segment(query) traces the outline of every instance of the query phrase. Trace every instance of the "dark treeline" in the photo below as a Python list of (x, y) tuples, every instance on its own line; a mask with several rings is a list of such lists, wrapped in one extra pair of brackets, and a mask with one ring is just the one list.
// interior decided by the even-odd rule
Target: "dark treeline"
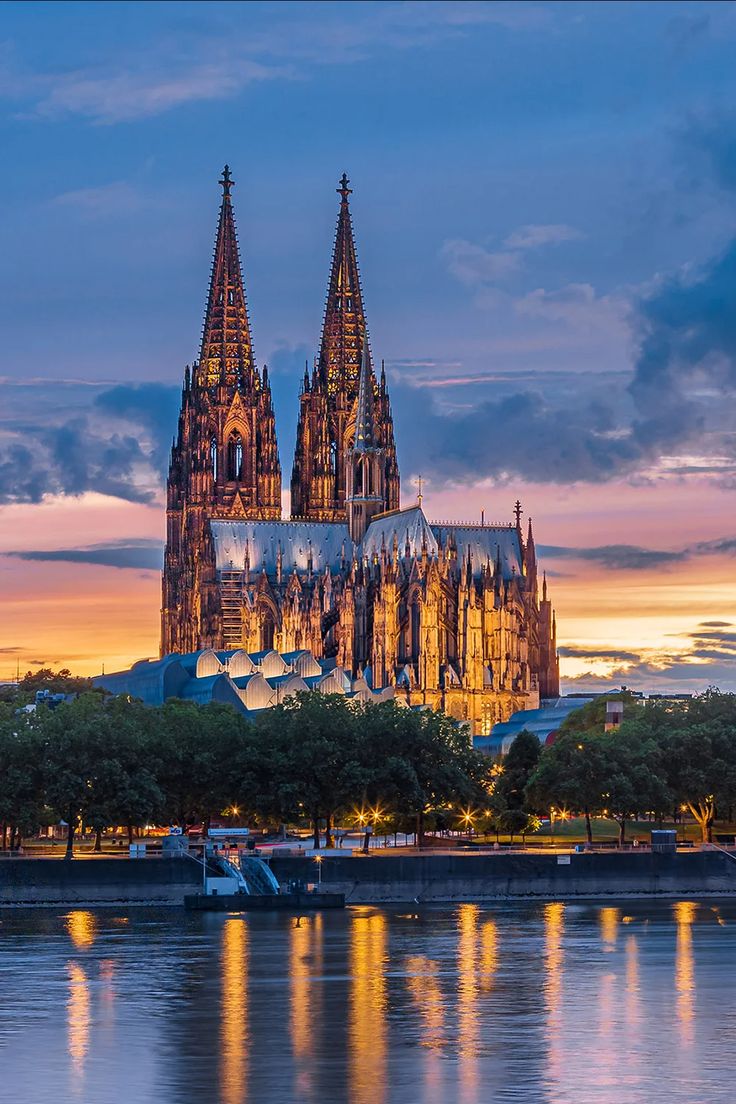
[(228, 706), (171, 700), (159, 708), (148, 708), (137, 702), (89, 691), (54, 708), (39, 704), (34, 712), (18, 712), (18, 699), (0, 704), (0, 819), (4, 845), (13, 847), (41, 825), (64, 821), (69, 825), (67, 853), (71, 856), (78, 826), (95, 830), (98, 850), (105, 828), (126, 825), (131, 839), (135, 828), (148, 824), (209, 825), (210, 819), (236, 807), (245, 823), (310, 825), (318, 847), (320, 825), (325, 826), (330, 847), (332, 827), (343, 817), (353, 825), (360, 811), (379, 810), (382, 827), (417, 832), (419, 837), (443, 815), (451, 820), (451, 806), (483, 807), (493, 787), (493, 763), (472, 749), (464, 732), (444, 714), (403, 709), (392, 703), (364, 706), (339, 696), (303, 694), (260, 714), (254, 723)]
[(98, 849), (105, 829), (124, 825), (129, 835), (146, 824), (204, 825), (237, 807), (240, 819), (255, 826), (297, 825), (311, 828), (318, 847), (321, 826), (331, 847), (334, 825), (379, 822), (382, 831), (416, 832), (420, 846), (427, 831), (452, 827), (523, 835), (551, 808), (585, 816), (588, 839), (592, 841), (591, 817), (607, 816), (617, 821), (623, 843), (628, 820), (651, 816), (660, 821), (688, 812), (700, 826), (703, 840), (711, 840), (715, 816), (730, 820), (736, 799), (736, 695), (711, 691), (686, 703), (626, 701), (622, 725), (604, 733), (606, 702), (604, 697), (569, 715), (553, 744), (542, 749), (533, 733), (521, 732), (500, 765), (472, 749), (465, 731), (443, 713), (402, 708), (392, 702), (366, 706), (336, 695), (302, 694), (249, 720), (228, 706), (172, 700), (157, 709), (75, 685), (49, 672), (41, 686), (83, 692), (53, 709), (41, 703), (33, 713), (22, 710), (39, 684), (22, 685), (0, 701), (0, 828), (3, 848), (18, 848), (23, 837), (62, 819), (69, 825), (67, 853), (71, 855), (78, 828), (95, 831)]
[(524, 810), (547, 812), (553, 806), (585, 815), (588, 839), (592, 840), (590, 816), (608, 815), (618, 823), (621, 843), (625, 838), (626, 821), (650, 814), (661, 820), (688, 812), (698, 824), (703, 841), (711, 841), (715, 816), (731, 821), (736, 797), (736, 695), (711, 690), (687, 702), (635, 702), (631, 697), (625, 702), (622, 726), (604, 733), (606, 701), (600, 698), (567, 718), (555, 742), (543, 751), (524, 783)]

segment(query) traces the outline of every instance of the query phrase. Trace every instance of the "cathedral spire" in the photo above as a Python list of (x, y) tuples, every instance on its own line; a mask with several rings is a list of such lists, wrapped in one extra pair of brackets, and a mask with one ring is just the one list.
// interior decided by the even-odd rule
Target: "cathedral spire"
[(223, 191), (211, 275), (200, 356), (199, 381), (206, 386), (215, 385), (222, 379), (230, 383), (236, 382), (240, 376), (251, 377), (255, 367), (247, 309), (230, 191), (234, 185), (229, 166), (225, 165), (220, 183)]
[(363, 452), (375, 447), (374, 398), (373, 384), (368, 349), (368, 343), (364, 340), (362, 352), (358, 393), (354, 446), (354, 452)]
[(337, 190), (341, 197), (319, 357), (320, 374), (331, 396), (344, 387), (349, 400), (354, 398), (358, 382), (362, 348), (367, 333), (348, 196), (352, 194), (347, 176), (344, 172)]

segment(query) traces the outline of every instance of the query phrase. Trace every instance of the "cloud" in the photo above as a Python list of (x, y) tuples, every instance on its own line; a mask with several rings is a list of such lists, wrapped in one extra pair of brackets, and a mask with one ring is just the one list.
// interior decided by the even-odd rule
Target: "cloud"
[(553, 559), (574, 559), (592, 562), (613, 570), (643, 570), (679, 562), (688, 558), (690, 553), (686, 550), (678, 552), (654, 550), (628, 545), (614, 545), (586, 548), (564, 547), (548, 545), (539, 546), (539, 555)]
[(287, 75), (282, 68), (267, 66), (246, 58), (233, 58), (229, 64), (214, 63), (184, 64), (179, 70), (163, 71), (153, 63), (147, 67), (125, 69), (115, 73), (80, 71), (50, 78), (48, 91), (36, 102), (35, 111), (37, 115), (53, 119), (67, 115), (80, 115), (97, 123), (112, 124), (158, 115), (190, 102), (216, 100), (233, 96), (252, 83)]
[[(594, 670), (563, 680), (565, 691), (593, 689), (597, 692), (616, 684), (651, 692), (672, 692), (680, 690), (697, 693), (712, 685), (718, 685), (723, 689), (736, 689), (736, 632), (713, 629), (711, 622), (703, 622), (690, 633), (679, 636), (680, 646), (670, 651), (625, 652), (594, 647), (589, 649), (582, 645), (571, 645), (559, 649), (562, 657), (590, 663), (592, 668), (609, 665), (611, 670), (602, 674)], [(726, 629), (736, 628), (728, 623), (723, 623)]]
[(509, 249), (524, 250), (536, 248), (550, 244), (558, 244), (568, 241), (580, 239), (584, 236), (577, 228), (564, 224), (530, 224), (521, 227), (509, 235), (504, 242), (504, 246)]
[(138, 539), (125, 542), (107, 542), (79, 548), (9, 551), (3, 554), (26, 561), (61, 562), (106, 566), (122, 569), (150, 570), (161, 571), (163, 559), (163, 541), (149, 539)]
[(493, 251), (480, 244), (463, 239), (451, 239), (444, 242), (440, 252), (453, 276), (465, 285), (473, 287), (485, 287), (504, 280), (521, 270), (526, 252), (548, 245), (559, 244), (584, 236), (577, 229), (563, 224), (528, 224), (507, 235), (501, 250)]
[(555, 290), (538, 288), (514, 300), (513, 306), (516, 313), (523, 317), (539, 318), (554, 322), (561, 322), (575, 328), (600, 333), (619, 331), (623, 328), (629, 308), (624, 300), (616, 296), (598, 296), (592, 285), (585, 283), (572, 283)]
[[(551, 559), (571, 559), (592, 562), (612, 570), (637, 571), (669, 566), (702, 556), (713, 555), (736, 555), (736, 538), (722, 538), (714, 540), (695, 543), (678, 550), (665, 550), (649, 549), (631, 545), (611, 545), (596, 547), (569, 547), (549, 545), (538, 545), (539, 555)], [(728, 624), (719, 622), (703, 623), (711, 629)]]
[(502, 280), (520, 269), (522, 258), (522, 253), (507, 251), (492, 252), (481, 246), (463, 239), (453, 239), (445, 242), (442, 247), (441, 255), (447, 262), (449, 271), (463, 284), (473, 287)]
[(464, 38), (484, 27), (529, 33), (544, 29), (553, 17), (542, 5), (442, 3), (387, 3), (349, 12), (337, 5), (327, 5), (318, 21), (300, 5), (287, 5), (277, 23), (261, 22), (251, 9), (243, 16), (235, 4), (222, 21), (215, 12), (208, 20), (207, 27), (193, 34), (184, 26), (169, 30), (163, 42), (138, 41), (126, 60), (112, 54), (95, 65), (68, 70), (33, 70), (5, 48), (5, 63), (0, 72), (0, 93), (8, 98), (33, 103), (28, 115), (52, 120), (77, 116), (98, 124), (116, 124), (154, 117), (191, 103), (212, 102), (235, 98), (255, 83), (276, 80), (306, 79), (314, 69), (329, 66), (348, 66), (391, 50), (418, 50), (451, 37)]
[[(170, 440), (176, 428), (179, 389), (158, 384), (121, 385), (85, 395), (82, 403), (71, 385), (55, 384), (57, 403), (49, 403), (49, 381), (36, 381), (13, 390), (0, 418), (0, 503), (38, 502), (46, 495), (79, 495), (91, 491), (135, 502), (150, 502), (161, 496)], [(78, 409), (71, 417), (64, 401), (68, 393), (74, 394)], [(29, 390), (36, 396), (33, 412), (27, 408)], [(37, 401), (43, 387), (44, 402)]]
[(101, 186), (71, 190), (57, 196), (51, 201), (53, 205), (76, 210), (88, 218), (99, 218), (109, 215), (134, 214), (140, 211), (144, 205), (143, 195), (127, 181), (117, 181)]
[(645, 445), (618, 431), (613, 411), (603, 403), (582, 397), (578, 403), (565, 408), (554, 406), (542, 392), (524, 390), (475, 404), (469, 412), (440, 414), (426, 389), (393, 383), (392, 392), (397, 424), (397, 438), (403, 470), (422, 471), (438, 483), (474, 482), (481, 478), (514, 476), (545, 483), (602, 482), (638, 469), (648, 456)]
[(641, 657), (637, 652), (602, 649), (590, 649), (579, 646), (562, 646), (558, 650), (561, 657), (583, 659), (593, 661), (604, 661), (618, 664), (631, 662), (632, 663), (639, 662)]

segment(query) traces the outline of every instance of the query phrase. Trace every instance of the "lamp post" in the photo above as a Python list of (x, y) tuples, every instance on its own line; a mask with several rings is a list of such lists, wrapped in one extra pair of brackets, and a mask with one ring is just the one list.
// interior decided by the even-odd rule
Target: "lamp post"
[(318, 882), (318, 886), (322, 887), (321, 886), (321, 865), (324, 858), (320, 855), (315, 855), (315, 863), (317, 864)]

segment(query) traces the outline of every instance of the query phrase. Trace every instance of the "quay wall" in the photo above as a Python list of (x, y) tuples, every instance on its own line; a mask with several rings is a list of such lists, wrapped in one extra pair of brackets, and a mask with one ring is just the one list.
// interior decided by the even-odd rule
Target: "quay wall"
[[(736, 896), (736, 859), (718, 851), (691, 851), (668, 855), (642, 852), (572, 854), (488, 853), (357, 855), (337, 854), (325, 856), (321, 864), (321, 883), (323, 890), (344, 893), (347, 905), (409, 903), (430, 904), (528, 899), (549, 899), (708, 896)], [(201, 872), (199, 865), (187, 858), (78, 858), (69, 863), (60, 858), (17, 858), (0, 860), (0, 907), (69, 906), (183, 905), (185, 895), (200, 892)], [(318, 881), (315, 860), (306, 856), (284, 856), (271, 859), (271, 867), (281, 884), (296, 878), (310, 884)]]
[(60, 857), (46, 858), (13, 857), (0, 860), (0, 906), (69, 906), (183, 905), (184, 895), (198, 892), (202, 881), (201, 867), (190, 859), (177, 857), (132, 859), (126, 858), (77, 858), (69, 862)]
[[(736, 894), (736, 859), (719, 851), (692, 851), (667, 855), (648, 852), (593, 852), (568, 854), (488, 853), (326, 856), (321, 863), (321, 882), (323, 889), (344, 893), (347, 904), (478, 902), (511, 899), (557, 899), (647, 896), (727, 896)], [(314, 859), (295, 857), (273, 858), (270, 866), (281, 883), (296, 878), (309, 882), (318, 881)]]

